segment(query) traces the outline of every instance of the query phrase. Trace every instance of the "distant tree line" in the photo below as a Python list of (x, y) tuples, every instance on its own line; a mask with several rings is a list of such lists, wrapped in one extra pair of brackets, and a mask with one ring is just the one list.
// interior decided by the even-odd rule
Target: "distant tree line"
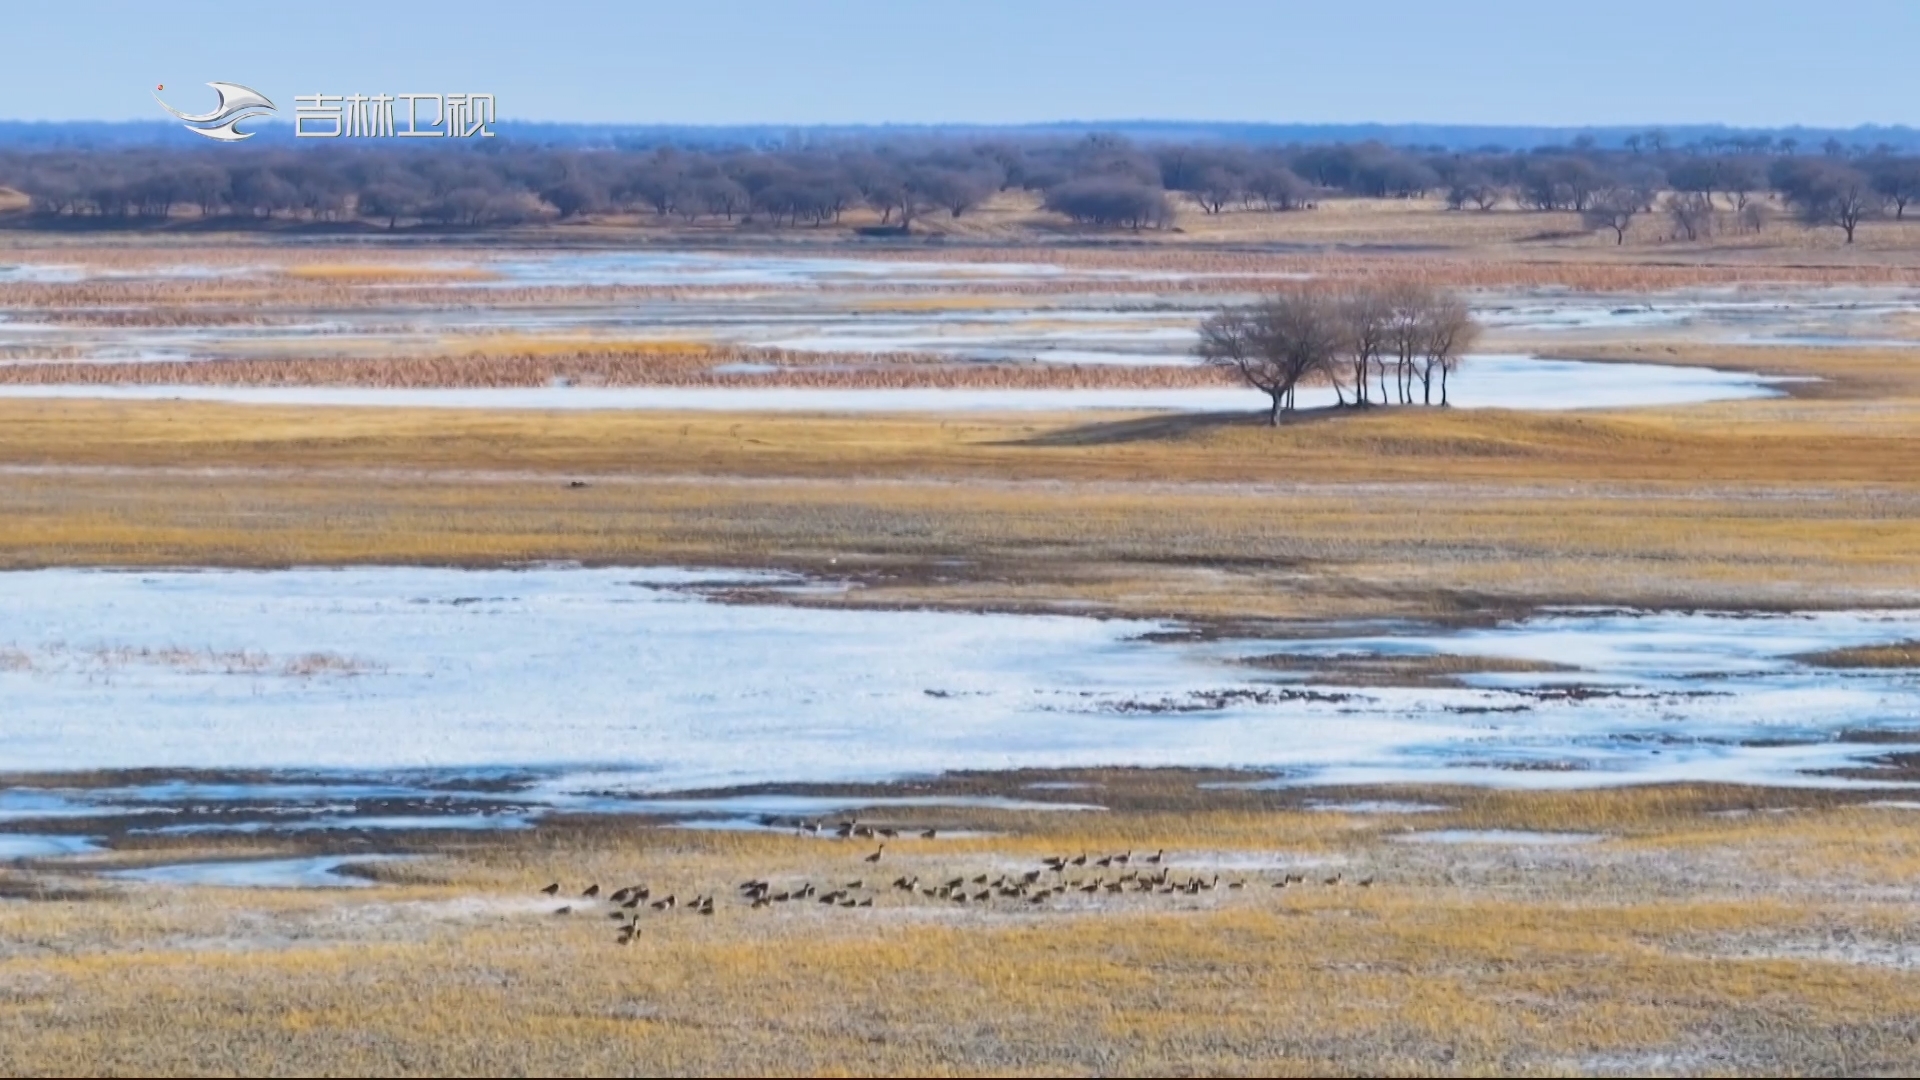
[(1182, 202), (1209, 216), (1230, 211), (1290, 212), (1336, 195), (1408, 199), (1438, 196), (1457, 212), (1558, 211), (1580, 214), (1588, 229), (1609, 231), (1622, 244), (1636, 218), (1663, 218), (1670, 238), (1699, 240), (1719, 230), (1762, 230), (1776, 210), (1789, 210), (1807, 224), (1839, 228), (1851, 243), (1861, 222), (1884, 215), (1899, 219), (1920, 193), (1920, 157), (1830, 143), (1806, 153), (1790, 138), (1714, 138), (1676, 148), (1655, 132), (1606, 149), (1586, 141), (1529, 150), (1436, 151), (1365, 142), (1259, 148), (1219, 141), (1140, 144), (1102, 133), (1067, 139), (870, 139), (788, 148), (593, 150), (497, 145), (483, 149), (253, 148), (58, 149), (0, 152), (0, 184), (26, 193), (43, 218), (135, 223), (187, 217), (479, 227), (636, 213), (685, 222), (754, 222), (777, 226), (830, 225), (857, 207), (878, 215), (878, 228), (903, 231), (932, 214), (960, 219), (999, 191), (1036, 192), (1045, 208), (1087, 226), (1137, 230), (1168, 227)]
[(1448, 405), (1448, 379), (1479, 332), (1463, 298), (1416, 283), (1385, 283), (1331, 289), (1300, 285), (1280, 290), (1254, 304), (1226, 308), (1203, 322), (1195, 354), (1208, 364), (1229, 370), (1269, 397), (1268, 423), (1277, 424), (1282, 413), (1293, 411), (1297, 387), (1304, 381), (1323, 380), (1333, 388), (1339, 407), (1363, 407), (1375, 404)]

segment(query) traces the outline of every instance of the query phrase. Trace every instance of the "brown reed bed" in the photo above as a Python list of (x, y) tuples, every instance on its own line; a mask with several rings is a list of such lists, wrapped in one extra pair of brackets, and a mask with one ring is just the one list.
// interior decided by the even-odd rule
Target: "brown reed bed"
[(654, 352), (492, 355), (481, 354), (366, 358), (257, 358), (211, 361), (120, 362), (56, 362), (0, 366), (0, 385), (204, 385), (274, 387), (353, 387), (386, 389), (539, 387), (561, 384), (592, 386), (882, 388), (1114, 389), (1208, 387), (1232, 384), (1227, 373), (1205, 367), (1165, 365), (1138, 366), (992, 362), (970, 363), (921, 354), (833, 354), (722, 347), (679, 353)]
[[(947, 263), (1041, 261), (1075, 268), (1140, 271), (1115, 277), (962, 277), (942, 281), (636, 285), (484, 285), (473, 268), (354, 268), (356, 273), (301, 275), (292, 270), (211, 278), (99, 278), (76, 282), (18, 282), (0, 285), (0, 308), (29, 309), (38, 317), (119, 325), (168, 324), (180, 317), (165, 308), (343, 308), (389, 307), (457, 309), (609, 304), (654, 301), (743, 299), (773, 295), (838, 295), (935, 300), (962, 297), (992, 298), (1135, 295), (1183, 295), (1260, 292), (1298, 276), (1333, 281), (1393, 279), (1473, 289), (1560, 288), (1603, 293), (1638, 293), (1709, 287), (1920, 285), (1920, 267), (1878, 264), (1813, 265), (1610, 263), (1591, 260), (1535, 261), (1494, 259), (1171, 251), (1088, 252), (1075, 249), (989, 248), (939, 252), (938, 259)], [(918, 252), (861, 252), (875, 261), (922, 257)], [(1150, 272), (1190, 275), (1162, 278)]]

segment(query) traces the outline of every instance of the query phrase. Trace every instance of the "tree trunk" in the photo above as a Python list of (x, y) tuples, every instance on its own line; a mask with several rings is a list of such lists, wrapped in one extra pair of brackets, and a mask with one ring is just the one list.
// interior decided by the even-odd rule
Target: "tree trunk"
[(1441, 366), (1441, 381), (1442, 399), (1440, 403), (1442, 407), (1448, 406), (1447, 382), (1448, 376), (1448, 370), (1445, 366)]
[(1268, 418), (1269, 427), (1277, 427), (1279, 414), (1281, 410), (1284, 391), (1269, 391), (1271, 402)]

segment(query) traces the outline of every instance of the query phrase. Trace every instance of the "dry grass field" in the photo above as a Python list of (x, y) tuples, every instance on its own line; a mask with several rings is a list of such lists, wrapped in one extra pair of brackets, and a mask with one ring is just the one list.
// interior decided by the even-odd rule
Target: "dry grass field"
[[(1567, 414), (1387, 409), (1266, 428), (1242, 418), (951, 417), (327, 410), (158, 402), (17, 401), (0, 404), (0, 555), (9, 566), (156, 564), (275, 566), (341, 562), (482, 565), (556, 559), (784, 566), (865, 580), (851, 601), (1024, 609), (1091, 602), (1118, 613), (1212, 617), (1507, 613), (1550, 602), (1742, 607), (1903, 605), (1913, 600), (1918, 470), (1914, 368), (1903, 351), (1777, 349), (1743, 351), (1742, 362), (1776, 373), (1819, 374), (1797, 397), (1676, 409)], [(1621, 358), (1699, 360), (1697, 354), (1625, 350)]]
[[(409, 841), (421, 859), (368, 865), (380, 888), (313, 892), (103, 886), (72, 868), (42, 872), (0, 911), (0, 1072), (45, 1074), (158, 1073), (1130, 1074), (1836, 1072), (1897, 1075), (1913, 1065), (1920, 951), (1909, 916), (1920, 857), (1906, 811), (1815, 792), (1698, 788), (1527, 795), (1448, 789), (1396, 792), (1440, 809), (1413, 814), (1305, 810), (1301, 794), (1194, 788), (1203, 775), (1094, 773), (1073, 776), (1112, 809), (1101, 813), (1012, 814), (937, 810), (873, 823), (992, 830), (991, 836), (892, 840), (879, 864), (865, 863), (871, 841), (650, 828), (622, 819), (579, 819), (480, 843), (424, 834)], [(1539, 829), (1579, 842), (1422, 842), (1415, 831)], [(651, 889), (631, 944), (621, 945), (606, 893), (640, 883)], [(814, 883), (816, 896), (753, 907), (738, 886), (753, 878), (785, 894)], [(952, 877), (966, 880), (966, 901), (928, 894)], [(1088, 864), (1055, 874), (1041, 860), (1085, 853)], [(199, 856), (276, 853), (252, 841)], [(107, 861), (122, 866), (162, 856), (132, 849)], [(1019, 897), (994, 881), (1038, 874)], [(1068, 888), (1036, 903), (1030, 894), (1058, 882)], [(1131, 850), (1128, 868), (1092, 864)], [(711, 917), (690, 910), (700, 896), (715, 898)], [(850, 908), (818, 899), (843, 888)], [(1317, 792), (1338, 802), (1369, 792)]]

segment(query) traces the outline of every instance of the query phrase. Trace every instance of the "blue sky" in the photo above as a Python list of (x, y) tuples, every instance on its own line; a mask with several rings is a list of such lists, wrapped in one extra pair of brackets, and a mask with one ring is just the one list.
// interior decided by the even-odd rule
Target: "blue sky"
[(287, 108), (299, 93), (495, 92), (502, 119), (652, 123), (1016, 122), (1131, 119), (1571, 125), (1720, 122), (1743, 126), (1920, 124), (1920, 4), (1905, 0), (1831, 0), (1825, 3), (1610, 0), (1606, 3), (1372, 0), (1338, 3), (1027, 0), (895, 0), (694, 0), (607, 2), (576, 0), (257, 0), (240, 3), (63, 1), (13, 5), (0, 24), (0, 119), (163, 119), (147, 93), (159, 82), (187, 92), (168, 99), (187, 112), (212, 107), (209, 79), (252, 85)]

